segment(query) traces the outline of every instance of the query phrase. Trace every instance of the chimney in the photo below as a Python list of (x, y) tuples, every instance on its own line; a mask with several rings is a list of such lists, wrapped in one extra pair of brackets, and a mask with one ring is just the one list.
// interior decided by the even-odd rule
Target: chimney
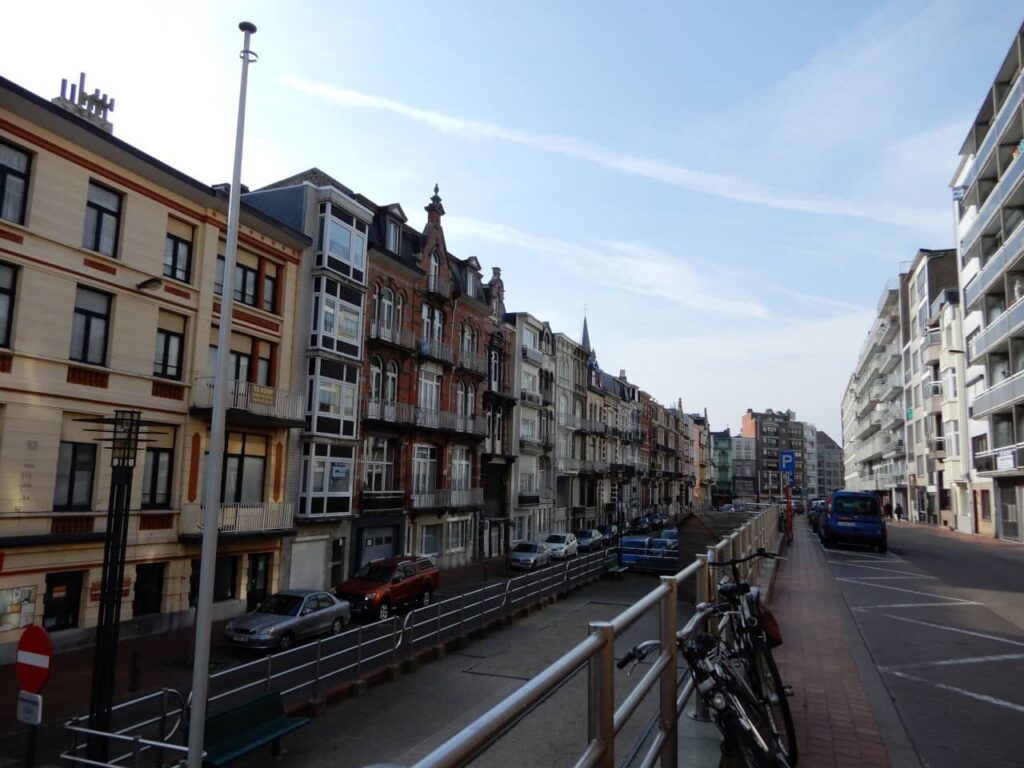
[(619, 379), (625, 380), (626, 378), (626, 370), (624, 369), (620, 369)]
[(492, 267), (492, 281), (501, 279), (501, 269), (498, 267)]
[(78, 84), (71, 84), (68, 91), (68, 82), (66, 78), (62, 79), (61, 92), (59, 96), (52, 99), (52, 103), (73, 114), (94, 126), (108, 133), (113, 133), (112, 123), (108, 120), (108, 114), (114, 110), (115, 99), (111, 98), (105, 93), (101, 94), (100, 89), (95, 89), (92, 94), (87, 94), (85, 86), (85, 73), (81, 72)]

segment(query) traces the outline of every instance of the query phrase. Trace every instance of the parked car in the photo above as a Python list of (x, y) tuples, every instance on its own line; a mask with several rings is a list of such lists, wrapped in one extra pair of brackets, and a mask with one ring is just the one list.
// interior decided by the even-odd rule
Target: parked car
[(614, 544), (618, 540), (619, 534), (619, 526), (616, 524), (609, 524), (605, 525), (598, 525), (597, 530), (602, 534), (605, 544)]
[(803, 500), (798, 498), (799, 499), (793, 499), (792, 503), (792, 507), (795, 514), (803, 514), (805, 511), (805, 504)]
[(340, 633), (351, 616), (350, 602), (338, 599), (326, 592), (310, 590), (288, 590), (273, 594), (252, 611), (229, 621), (224, 629), (225, 638), (234, 645), (260, 649), (271, 649), (288, 650), (298, 642), (323, 635)]
[(551, 551), (551, 557), (558, 559), (564, 559), (570, 556), (574, 556), (578, 554), (578, 543), (575, 535), (571, 533), (553, 533), (546, 538), (544, 543), (548, 545)]
[(666, 572), (678, 570), (678, 542), (662, 538), (654, 538), (650, 536), (634, 535), (623, 537), (620, 549), (620, 563), (641, 570), (657, 570)]
[(825, 504), (824, 500), (817, 500), (812, 502), (807, 514), (807, 519), (810, 524), (813, 531), (817, 532), (821, 515), (824, 510)]
[(820, 535), (825, 547), (830, 548), (839, 543), (849, 543), (873, 546), (883, 553), (887, 551), (887, 534), (885, 522), (878, 497), (870, 493), (847, 491), (839, 491), (833, 494), (819, 522)]
[(596, 529), (583, 529), (573, 532), (576, 538), (579, 551), (591, 552), (604, 546), (604, 538), (600, 531)]
[(551, 561), (551, 550), (545, 543), (521, 541), (514, 545), (510, 554), (510, 567), (532, 570), (549, 565)]
[(659, 535), (661, 539), (671, 541), (678, 542), (679, 533), (678, 529), (674, 528), (666, 528), (661, 531)]
[(651, 525), (648, 519), (643, 516), (635, 517), (630, 521), (629, 532), (633, 534), (641, 534), (646, 533), (651, 530)]
[(401, 556), (373, 561), (365, 564), (357, 571), (354, 577), (336, 586), (335, 593), (339, 598), (348, 600), (355, 616), (380, 620), (390, 617), (396, 608), (405, 605), (426, 605), (430, 603), (438, 586), (439, 578), (438, 570), (429, 558), (421, 557)]

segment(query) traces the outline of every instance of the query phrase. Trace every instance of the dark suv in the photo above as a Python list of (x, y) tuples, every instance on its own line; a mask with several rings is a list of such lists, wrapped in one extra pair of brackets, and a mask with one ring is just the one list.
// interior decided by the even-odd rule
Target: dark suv
[(439, 583), (438, 570), (429, 558), (405, 556), (373, 561), (365, 564), (357, 571), (354, 577), (336, 586), (334, 594), (350, 603), (353, 616), (382, 620), (391, 616), (396, 608), (403, 605), (413, 605), (422, 606), (430, 603)]
[(878, 497), (874, 494), (850, 491), (838, 491), (832, 494), (819, 520), (819, 534), (825, 547), (830, 548), (837, 543), (847, 543), (874, 546), (882, 553), (887, 552), (887, 529)]

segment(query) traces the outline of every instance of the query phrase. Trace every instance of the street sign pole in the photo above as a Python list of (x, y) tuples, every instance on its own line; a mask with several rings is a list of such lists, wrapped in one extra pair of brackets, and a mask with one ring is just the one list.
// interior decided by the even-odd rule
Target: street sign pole
[(17, 644), (15, 660), (15, 672), (21, 690), (18, 695), (17, 712), (18, 720), (28, 724), (25, 757), (25, 767), (34, 768), (36, 757), (37, 729), (41, 719), (42, 699), (39, 693), (45, 685), (49, 676), (52, 653), (52, 645), (47, 631), (36, 625), (31, 625), (26, 628)]

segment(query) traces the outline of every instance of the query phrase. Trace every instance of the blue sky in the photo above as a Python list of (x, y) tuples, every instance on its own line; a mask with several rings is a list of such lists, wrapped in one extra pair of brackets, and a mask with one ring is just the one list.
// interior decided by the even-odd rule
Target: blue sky
[(379, 203), (399, 201), (417, 226), (434, 182), (440, 183), (449, 245), (455, 254), (503, 268), (508, 306), (549, 320), (554, 328), (578, 338), (585, 305), (600, 364), (616, 373), (620, 370), (661, 400), (708, 412), (714, 428), (738, 427), (744, 409), (791, 408), (840, 440), (839, 401), (886, 280), (921, 247), (951, 247), (953, 225), (948, 185), (964, 135), (1021, 21), (1020, 3), (1007, 0), (910, 2), (669, 3), (415, 2), (20, 3), (5, 10), (8, 29), (22, 30), (0, 48), (0, 74), (48, 97), (58, 94), (60, 78), (87, 71), (89, 84), (116, 96), (115, 135), (206, 182), (229, 180), (239, 77), (237, 21), (248, 18), (260, 27), (252, 42), (261, 59), (251, 70), (243, 181), (253, 188), (315, 165)]

